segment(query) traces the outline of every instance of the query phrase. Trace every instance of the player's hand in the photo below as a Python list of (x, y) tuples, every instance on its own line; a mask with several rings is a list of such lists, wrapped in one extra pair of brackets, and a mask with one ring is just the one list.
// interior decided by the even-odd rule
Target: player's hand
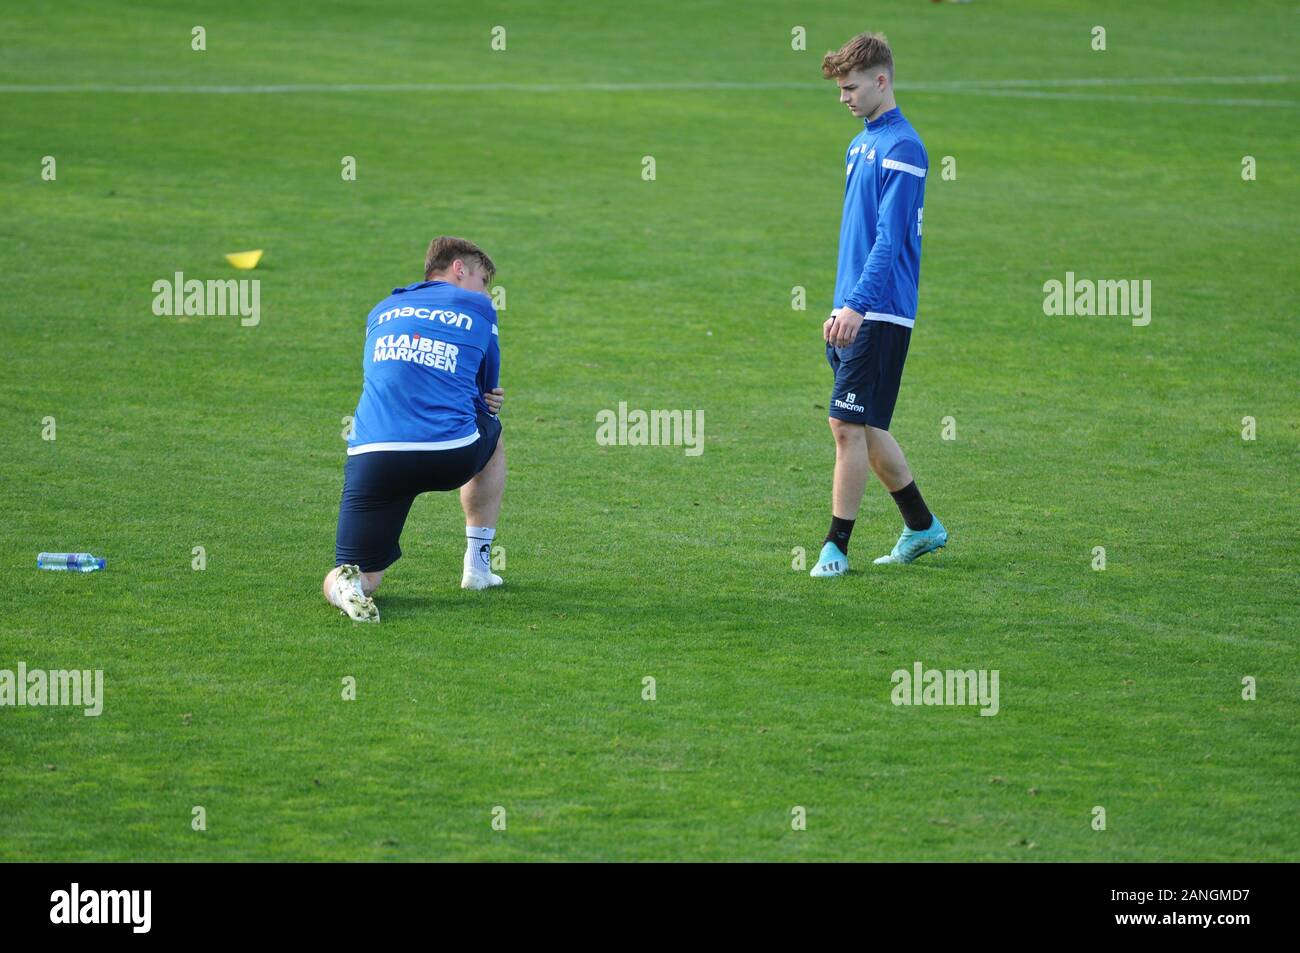
[(848, 306), (844, 306), (834, 311), (824, 326), (824, 337), (827, 343), (836, 347), (846, 347), (856, 339), (865, 317)]
[(490, 412), (494, 415), (498, 415), (502, 407), (504, 390), (498, 387), (483, 395), (485, 401), (488, 406)]

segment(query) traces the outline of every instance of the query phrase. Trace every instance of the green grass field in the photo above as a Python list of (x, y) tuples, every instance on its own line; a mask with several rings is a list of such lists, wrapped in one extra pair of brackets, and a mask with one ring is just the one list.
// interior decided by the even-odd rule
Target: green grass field
[[(7, 9), (0, 51), (0, 272), (3, 276), (0, 669), (103, 669), (107, 696), (98, 719), (66, 707), (0, 707), (0, 860), (1300, 860), (1297, 673), (1298, 209), (1294, 3), (1182, 3), (873, 3), (870, 17), (832, 2), (642, 5), (516, 2), (437, 13), (417, 2), (303, 6), (262, 0), (199, 17), (176, 3), (28, 4)], [(419, 279), (425, 245), (443, 232), (479, 241), (498, 261), (509, 478), (500, 533), (507, 587), (482, 594), (458, 590), (463, 518), (450, 494), (418, 499), (379, 601), (380, 626), (353, 625), (322, 601), (342, 483), (343, 423), (359, 396), (364, 314), (394, 286)], [(820, 55), (862, 29), (884, 29), (896, 49), (899, 103), (930, 151), (921, 306), (893, 428), (952, 543), (911, 567), (872, 567), (901, 528), (893, 502), (873, 480), (854, 535), (850, 577), (817, 581), (792, 568), (798, 546), (814, 560), (828, 521), (833, 446), (825, 422), (830, 380), (820, 333), (833, 285), (846, 143), (861, 129), (819, 75)], [(188, 278), (259, 278), (262, 320), (154, 315), (152, 283), (180, 271)], [(1043, 315), (1043, 282), (1076, 276), (1152, 281), (1152, 321)], [(891, 705), (892, 671), (925, 667), (999, 670), (1001, 711)], [(619, 405), (704, 411), (706, 450), (598, 445), (595, 415)], [(82, 576), (36, 570), (39, 550), (105, 555), (108, 571)], [(223, 253), (265, 248), (256, 272), (234, 272)], [(507, 49), (490, 49), (492, 26), (506, 26)], [(1106, 26), (1107, 50), (1090, 49), (1093, 26)], [(807, 51), (791, 50), (792, 27), (806, 28)]]

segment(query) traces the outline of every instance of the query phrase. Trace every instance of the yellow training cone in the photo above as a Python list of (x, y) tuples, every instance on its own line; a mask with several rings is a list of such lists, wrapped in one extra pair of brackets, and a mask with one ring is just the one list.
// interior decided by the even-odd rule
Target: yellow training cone
[(256, 250), (226, 254), (225, 258), (232, 266), (239, 269), (250, 270), (256, 267), (260, 260), (263, 254), (263, 250)]

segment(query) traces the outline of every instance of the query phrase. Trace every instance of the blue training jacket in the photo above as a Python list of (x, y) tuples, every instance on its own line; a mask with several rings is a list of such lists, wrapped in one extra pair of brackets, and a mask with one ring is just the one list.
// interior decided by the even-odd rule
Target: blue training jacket
[(481, 394), (498, 386), (500, 362), (496, 313), (488, 296), (438, 280), (421, 282), (397, 289), (372, 309), (367, 319), (362, 394), (354, 415), (353, 435), (348, 442), (349, 455), (378, 450), (440, 450), (464, 446), (478, 439), (477, 414), (489, 412)]
[(923, 204), (928, 156), (918, 135), (897, 107), (864, 124), (866, 128), (851, 141), (846, 157), (846, 179), (834, 304), (835, 309), (847, 305), (867, 318), (912, 327), (917, 314)]

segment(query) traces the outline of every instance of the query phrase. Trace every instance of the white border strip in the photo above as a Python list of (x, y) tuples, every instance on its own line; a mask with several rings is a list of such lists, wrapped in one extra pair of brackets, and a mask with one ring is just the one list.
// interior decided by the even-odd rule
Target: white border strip
[(864, 320), (889, 323), (909, 328), (913, 328), (915, 319), (885, 313), (867, 312), (864, 316)]
[(347, 448), (348, 456), (377, 451), (418, 451), (454, 449), (471, 444), (479, 439), (481, 435), (477, 429), (474, 433), (466, 437), (446, 441), (432, 442), (386, 442), (370, 443)]

